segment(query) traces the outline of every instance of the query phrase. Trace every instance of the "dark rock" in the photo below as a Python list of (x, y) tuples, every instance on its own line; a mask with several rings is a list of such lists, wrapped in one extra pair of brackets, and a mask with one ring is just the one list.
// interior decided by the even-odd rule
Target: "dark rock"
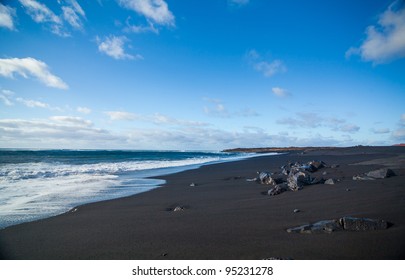
[(378, 220), (366, 218), (365, 218), (344, 217), (340, 219), (340, 224), (343, 226), (344, 230), (353, 231), (365, 231), (382, 229), (386, 229), (388, 228), (388, 224), (386, 221), (382, 220)]
[(316, 171), (326, 166), (326, 164), (322, 161), (312, 161), (308, 163), (310, 164), (308, 165), (312, 166), (312, 170), (313, 170), (312, 172)]
[(269, 185), (276, 185), (276, 183), (272, 177), (270, 172), (258, 172), (259, 175), (258, 178), (259, 183)]
[(291, 171), (289, 176), (287, 178), (287, 182), (288, 186), (291, 190), (296, 191), (300, 190), (304, 187), (302, 186), (308, 185), (312, 183), (311, 177), (306, 173), (301, 171), (295, 172)]
[(388, 229), (388, 223), (383, 220), (377, 220), (366, 218), (343, 217), (338, 220), (337, 219), (331, 220), (324, 220), (311, 224), (307, 224), (300, 226), (292, 228), (287, 229), (287, 233), (305, 233), (309, 234), (316, 233), (324, 233), (322, 232), (330, 233), (343, 230), (348, 231), (366, 231), (384, 229)]
[(395, 176), (395, 174), (391, 169), (387, 168), (384, 168), (380, 169), (368, 172), (367, 174), (366, 172), (366, 176), (376, 179), (380, 179), (387, 178), (393, 176)]
[(300, 209), (294, 209), (293, 212), (296, 213), (300, 212)]
[(283, 183), (284, 184), (279, 184), (277, 185), (273, 188), (269, 190), (267, 194), (271, 196), (277, 195), (282, 193), (288, 190), (288, 188), (287, 184)]
[(194, 183), (192, 183), (191, 182), (190, 187), (193, 187), (198, 186)]

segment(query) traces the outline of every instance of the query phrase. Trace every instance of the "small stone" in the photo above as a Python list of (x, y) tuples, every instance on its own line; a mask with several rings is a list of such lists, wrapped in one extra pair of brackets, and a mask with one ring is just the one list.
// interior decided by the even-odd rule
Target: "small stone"
[(191, 182), (190, 187), (193, 187), (198, 186), (194, 183), (192, 183)]
[(300, 209), (294, 209), (293, 212), (296, 213), (300, 212)]
[(334, 185), (336, 181), (333, 179), (331, 178), (327, 180), (323, 183), (325, 184)]
[(322, 174), (323, 176), (324, 174), (324, 176), (328, 174), (325, 170)]
[(331, 165), (331, 168), (338, 168), (339, 166), (339, 164), (335, 164)]
[(182, 211), (184, 210), (184, 207), (178, 206), (176, 206), (173, 210), (173, 212)]
[(347, 193), (348, 192), (352, 190), (350, 188), (346, 188)]

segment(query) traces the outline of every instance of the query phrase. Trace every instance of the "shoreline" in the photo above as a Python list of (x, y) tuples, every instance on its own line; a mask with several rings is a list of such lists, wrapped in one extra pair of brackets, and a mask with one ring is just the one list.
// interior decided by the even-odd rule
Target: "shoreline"
[[(405, 168), (402, 162), (393, 167), (398, 176), (369, 182), (352, 180), (352, 176), (383, 166), (386, 162), (405, 154), (405, 149), (397, 147), (354, 147), (326, 150), (314, 150), (303, 154), (295, 153), (255, 157), (236, 161), (204, 165), (198, 168), (153, 178), (166, 180), (166, 184), (152, 190), (131, 196), (77, 206), (76, 210), (58, 216), (0, 229), (0, 258), (5, 259), (261, 259), (274, 258), (297, 259), (405, 259), (405, 242), (402, 237), (405, 233), (405, 192), (404, 188)], [(341, 166), (335, 170), (324, 169), (331, 175), (342, 180), (334, 186), (311, 185), (298, 192), (288, 192), (275, 196), (262, 195), (269, 187), (245, 180), (255, 177), (258, 170), (274, 172), (289, 161), (305, 162), (314, 159)], [(324, 219), (334, 219), (345, 215), (370, 218), (385, 219), (393, 225), (386, 230), (367, 232), (338, 232), (330, 234), (288, 234), (286, 228)], [(183, 207), (184, 211), (172, 212), (176, 206)], [(296, 208), (302, 212), (293, 213)], [(345, 191), (349, 185), (351, 192)], [(191, 182), (197, 186), (190, 187)], [(364, 164), (351, 165), (359, 162)]]

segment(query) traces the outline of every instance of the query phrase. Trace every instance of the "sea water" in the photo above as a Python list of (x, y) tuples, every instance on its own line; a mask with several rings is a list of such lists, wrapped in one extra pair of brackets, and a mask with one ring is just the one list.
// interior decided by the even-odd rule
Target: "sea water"
[(147, 178), (177, 172), (198, 167), (202, 165), (239, 159), (252, 156), (251, 154), (243, 154), (197, 151), (139, 151), (117, 150), (8, 150), (0, 149), (0, 228), (61, 214), (81, 204), (127, 196), (150, 190), (164, 184), (163, 180)]

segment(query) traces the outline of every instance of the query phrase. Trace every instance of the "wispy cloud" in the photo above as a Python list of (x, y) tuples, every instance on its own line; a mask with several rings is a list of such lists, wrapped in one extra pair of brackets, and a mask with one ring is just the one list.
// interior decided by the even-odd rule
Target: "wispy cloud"
[(84, 114), (89, 114), (93, 111), (89, 108), (85, 107), (78, 107), (76, 108), (77, 112)]
[(213, 117), (223, 118), (240, 117), (255, 117), (260, 115), (252, 109), (248, 108), (244, 108), (236, 111), (229, 111), (225, 106), (221, 100), (217, 99), (208, 98), (204, 98), (204, 100), (208, 103), (203, 108), (205, 114), (210, 116)]
[(37, 107), (40, 108), (50, 108), (49, 104), (42, 102), (34, 100), (26, 99), (19, 97), (20, 98), (16, 98), (16, 101), (23, 104), (28, 107), (33, 108)]
[(99, 51), (113, 58), (118, 60), (133, 59), (140, 59), (144, 58), (142, 56), (138, 54), (134, 56), (134, 55), (127, 54), (124, 49), (124, 47), (125, 43), (129, 41), (128, 40), (125, 36), (117, 36), (111, 35), (102, 40), (98, 37), (96, 39), (98, 46)]
[(355, 47), (350, 48), (346, 53), (347, 58), (353, 55), (358, 55), (365, 61), (370, 61), (376, 64), (381, 63), (385, 63), (397, 59), (405, 57), (405, 5), (403, 1), (396, 1), (390, 5), (386, 11), (379, 16), (378, 24), (374, 25), (368, 26), (366, 30), (366, 37), (361, 46), (357, 48)]
[(126, 26), (123, 31), (125, 32), (132, 33), (142, 33), (151, 32), (157, 34), (159, 33), (159, 31), (154, 25), (151, 21), (148, 21), (147, 25), (135, 25), (131, 23), (131, 17), (128, 17), (125, 23), (126, 23)]
[(23, 6), (27, 13), (37, 23), (47, 24), (49, 27), (52, 33), (62, 37), (66, 37), (70, 34), (63, 30), (63, 23), (62, 19), (58, 16), (50, 9), (46, 5), (35, 0), (19, 0), (22, 6)]
[(53, 116), (49, 118), (49, 119), (58, 123), (61, 123), (68, 126), (87, 127), (92, 127), (93, 125), (93, 124), (90, 120), (86, 120), (80, 117), (70, 116)]
[(137, 115), (133, 113), (122, 111), (108, 111), (104, 113), (109, 116), (110, 120), (115, 121), (119, 121), (123, 120), (130, 121), (137, 119)]
[(280, 97), (288, 97), (292, 95), (291, 92), (285, 89), (278, 87), (273, 87), (272, 90), (272, 92), (275, 96)]
[(295, 117), (288, 117), (276, 120), (276, 123), (283, 125), (286, 125), (292, 128), (310, 128), (325, 127), (329, 128), (334, 131), (338, 131), (350, 133), (354, 133), (359, 131), (360, 127), (354, 124), (349, 123), (343, 119), (339, 119), (331, 117), (322, 116), (316, 113), (310, 112), (300, 112), (295, 115)]
[(31, 77), (35, 78), (47, 86), (62, 89), (67, 89), (68, 85), (60, 78), (51, 73), (47, 64), (39, 60), (29, 57), (25, 58), (20, 58), (0, 59), (0, 75), (9, 78), (14, 78), (14, 75), (17, 74), (25, 78), (29, 78)]
[(16, 11), (16, 10), (6, 5), (4, 5), (0, 3), (0, 27), (6, 28), (10, 30), (16, 30), (15, 24), (14, 19), (15, 21)]
[(270, 77), (278, 73), (283, 73), (287, 71), (287, 68), (282, 60), (277, 59), (270, 61), (268, 61), (262, 58), (260, 54), (255, 50), (250, 50), (247, 55), (247, 58), (250, 64), (252, 65), (255, 70), (261, 73), (266, 77)]
[(63, 16), (63, 17), (73, 28), (78, 29), (83, 29), (83, 24), (81, 18), (86, 18), (85, 12), (76, 0), (70, 0), (70, 6), (62, 6)]
[(148, 20), (152, 22), (160, 25), (171, 26), (175, 26), (175, 18), (172, 12), (169, 10), (168, 5), (164, 0), (118, 0), (118, 2), (121, 6), (134, 11), (139, 14), (143, 16)]
[(62, 14), (60, 15), (55, 14), (48, 6), (35, 0), (19, 0), (26, 12), (36, 23), (43, 24), (53, 33), (59, 36), (63, 37), (67, 37), (71, 36), (69, 31), (65, 24), (66, 22), (75, 29), (79, 30), (83, 30), (83, 24), (82, 20), (86, 18), (85, 12), (76, 0), (57, 1), (61, 6)]
[(388, 128), (374, 128), (370, 130), (375, 134), (386, 134), (390, 132), (390, 129)]
[(10, 142), (15, 147), (32, 147), (32, 146), (49, 148), (50, 147), (66, 147), (66, 144), (73, 148), (106, 147), (105, 143), (113, 143), (118, 146), (125, 142), (122, 138), (115, 136), (108, 131), (103, 129), (95, 128), (90, 121), (78, 118), (66, 116), (55, 116), (48, 119), (25, 120), (23, 119), (0, 119), (0, 147), (10, 147)]
[(14, 94), (14, 92), (9, 90), (2, 89), (0, 92), (0, 100), (7, 106), (12, 106), (15, 104), (12, 101), (12, 97)]

